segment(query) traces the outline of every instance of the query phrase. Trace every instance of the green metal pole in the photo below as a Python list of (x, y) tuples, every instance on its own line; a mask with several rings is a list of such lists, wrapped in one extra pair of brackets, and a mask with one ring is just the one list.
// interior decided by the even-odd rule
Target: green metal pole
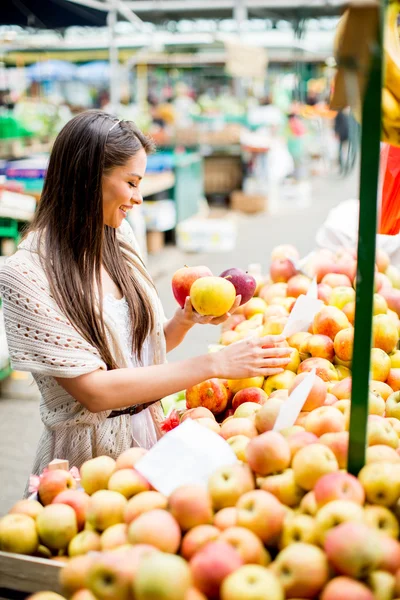
[(365, 463), (365, 455), (367, 435), (369, 381), (374, 281), (375, 253), (377, 222), (377, 199), (381, 129), (381, 100), (382, 78), (382, 26), (384, 11), (381, 10), (381, 22), (377, 34), (377, 42), (373, 49), (369, 78), (365, 92), (362, 117), (361, 158), (360, 181), (360, 202), (356, 299), (355, 328), (353, 358), (352, 389), (349, 437), (348, 471), (356, 476)]

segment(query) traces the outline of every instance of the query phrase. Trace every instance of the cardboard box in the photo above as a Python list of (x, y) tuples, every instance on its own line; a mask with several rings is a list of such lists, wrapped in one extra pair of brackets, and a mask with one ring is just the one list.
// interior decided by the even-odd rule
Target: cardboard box
[(194, 217), (185, 220), (178, 224), (176, 230), (176, 240), (178, 248), (185, 252), (226, 252), (231, 251), (235, 248), (237, 233), (237, 227), (235, 221), (231, 218), (227, 217), (223, 218), (214, 218)]
[(143, 212), (147, 230), (164, 232), (175, 228), (177, 219), (175, 202), (172, 200), (158, 200), (154, 201), (143, 201)]
[(267, 210), (267, 196), (264, 194), (249, 194), (239, 190), (235, 190), (230, 196), (231, 206), (232, 210), (237, 210), (243, 212), (252, 214), (255, 213), (263, 212)]
[(149, 254), (154, 254), (158, 252), (164, 248), (165, 242), (164, 236), (164, 232), (156, 231), (150, 231), (152, 232), (147, 232), (146, 236), (147, 242), (147, 250)]

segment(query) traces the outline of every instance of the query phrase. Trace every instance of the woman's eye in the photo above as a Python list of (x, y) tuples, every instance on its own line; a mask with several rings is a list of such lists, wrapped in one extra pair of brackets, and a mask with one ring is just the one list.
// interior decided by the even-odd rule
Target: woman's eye
[(136, 183), (128, 182), (129, 186), (132, 187), (136, 188), (137, 186), (137, 184)]

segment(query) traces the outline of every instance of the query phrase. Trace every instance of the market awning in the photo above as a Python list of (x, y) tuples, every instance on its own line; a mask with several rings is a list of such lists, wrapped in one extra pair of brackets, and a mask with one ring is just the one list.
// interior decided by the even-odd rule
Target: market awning
[(49, 29), (56, 29), (65, 28), (71, 26), (106, 26), (107, 12), (91, 8), (64, 0), (3, 0), (0, 13), (0, 25), (18, 25), (24, 27), (29, 27)]

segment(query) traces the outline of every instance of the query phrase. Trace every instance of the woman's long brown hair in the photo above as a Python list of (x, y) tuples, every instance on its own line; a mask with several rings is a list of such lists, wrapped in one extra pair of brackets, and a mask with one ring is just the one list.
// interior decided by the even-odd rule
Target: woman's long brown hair
[(154, 325), (154, 317), (150, 302), (136, 275), (138, 271), (152, 284), (140, 262), (129, 258), (124, 250), (133, 250), (117, 239), (116, 229), (103, 225), (102, 177), (116, 166), (122, 166), (142, 148), (149, 154), (154, 149), (151, 141), (131, 122), (117, 122), (116, 118), (101, 111), (94, 110), (81, 113), (66, 124), (57, 137), (52, 150), (42, 195), (35, 217), (30, 229), (39, 233), (39, 242), (44, 244), (44, 255), (41, 260), (49, 282), (51, 293), (58, 305), (79, 333), (96, 348), (109, 369), (118, 368), (108, 346), (103, 315), (101, 272), (102, 265), (128, 302), (132, 325), (133, 352), (140, 360), (144, 342)]

